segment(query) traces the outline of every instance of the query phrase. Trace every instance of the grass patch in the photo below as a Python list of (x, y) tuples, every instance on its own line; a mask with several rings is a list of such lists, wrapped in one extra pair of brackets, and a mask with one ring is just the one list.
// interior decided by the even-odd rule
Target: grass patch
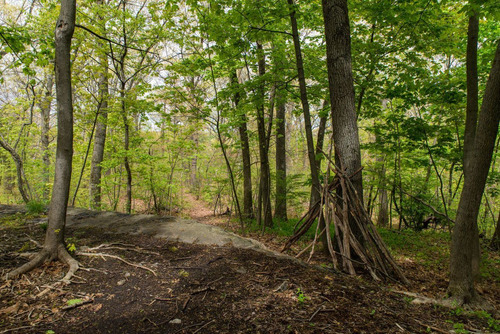
[(397, 257), (409, 257), (428, 267), (441, 268), (449, 262), (451, 238), (448, 232), (430, 230), (416, 231), (408, 229), (400, 231), (391, 230), (383, 228), (379, 228), (378, 230), (392, 254)]
[(26, 217), (24, 214), (20, 213), (16, 213), (16, 214), (0, 217), (0, 227), (18, 229), (23, 227), (26, 221)]
[(46, 213), (47, 209), (47, 203), (44, 201), (39, 201), (33, 200), (31, 201), (30, 201), (26, 204), (27, 214), (32, 215), (37, 215)]

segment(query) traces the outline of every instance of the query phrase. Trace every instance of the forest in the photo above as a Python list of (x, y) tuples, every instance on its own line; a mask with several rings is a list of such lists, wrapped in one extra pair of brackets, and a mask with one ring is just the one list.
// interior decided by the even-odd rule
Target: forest
[[(500, 305), (500, 135), (500, 2), (492, 0), (451, 1), (447, 0), (197, 1), (179, 0), (0, 0), (0, 231), (1, 235), (0, 332), (54, 332), (47, 319), (62, 321), (59, 312), (71, 312), (88, 321), (89, 332), (314, 332), (439, 332), (472, 333), (500, 331), (500, 322), (495, 312)], [(264, 310), (262, 321), (246, 324), (254, 312), (227, 327), (224, 316), (239, 303), (230, 301), (219, 311), (206, 297), (219, 292), (226, 278), (221, 260), (231, 267), (232, 252), (202, 242), (204, 249), (181, 236), (169, 247), (136, 231), (168, 229), (168, 219), (189, 225), (189, 218), (228, 231), (260, 241), (277, 259), (240, 250), (235, 272), (254, 282), (267, 268), (289, 266), (296, 269), (297, 278), (286, 277), (277, 289), (271, 273), (264, 279), (271, 291), (253, 295), (252, 300), (288, 291), (295, 302), (293, 311), (285, 311), (285, 295), (277, 314)], [(164, 306), (138, 321), (137, 311), (130, 310), (127, 324), (118, 321), (96, 325), (86, 312), (97, 312), (99, 288), (87, 291), (87, 298), (59, 299), (63, 311), (47, 304), (48, 291), (32, 302), (29, 296), (51, 290), (78, 295), (75, 283), (97, 263), (89, 258), (100, 255), (98, 270), (138, 270), (140, 274), (127, 272), (126, 282), (136, 279), (137, 289), (162, 289), (164, 282), (144, 284), (166, 268), (152, 266), (145, 254), (163, 264), (195, 258), (199, 261), (177, 266), (173, 281), (194, 280), (200, 290), (178, 290), (189, 297), (156, 297), (156, 305), (172, 298), (176, 305)], [(366, 328), (351, 319), (343, 328), (329, 317), (342, 289), (357, 283), (359, 278), (386, 303), (384, 314), (379, 309), (365, 310)], [(157, 320), (159, 310), (171, 312), (193, 316), (193, 324)], [(268, 319), (293, 314), (307, 313), (306, 319), (294, 324), (296, 315), (282, 327)], [(336, 294), (329, 296), (316, 291), (330, 280), (335, 282)], [(69, 324), (54, 327), (55, 333), (84, 331)], [(194, 227), (195, 243), (207, 237), (204, 227)], [(237, 294), (236, 281), (226, 281), (227, 295)], [(194, 302), (207, 307), (208, 319), (196, 313)], [(12, 299), (14, 287), (27, 298), (25, 304)], [(99, 220), (106, 212), (124, 225)], [(15, 315), (33, 305), (27, 319)], [(407, 316), (417, 319), (412, 325), (400, 323)], [(216, 272), (202, 276), (208, 269), (189, 271), (214, 266)], [(397, 327), (384, 327), (392, 316)], [(325, 280), (324, 275), (347, 275)], [(181, 248), (189, 256), (174, 255)], [(82, 280), (99, 282), (95, 275)], [(202, 257), (209, 249), (213, 259)], [(362, 307), (346, 304), (346, 310)], [(32, 313), (44, 316), (31, 320)]]

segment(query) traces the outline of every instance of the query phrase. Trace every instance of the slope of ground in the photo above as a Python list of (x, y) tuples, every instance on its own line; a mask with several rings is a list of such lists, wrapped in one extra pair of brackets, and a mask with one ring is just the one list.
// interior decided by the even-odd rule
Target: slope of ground
[[(17, 279), (0, 282), (0, 333), (345, 333), (447, 333), (453, 329), (457, 332), (494, 332), (495, 319), (485, 314), (466, 315), (462, 310), (451, 310), (429, 305), (413, 305), (409, 297), (391, 291), (387, 285), (378, 285), (359, 277), (352, 277), (301, 265), (289, 259), (269, 256), (255, 250), (221, 246), (180, 243), (142, 233), (120, 232), (117, 228), (120, 222), (115, 221), (115, 228), (86, 211), (74, 217), (67, 230), (68, 245), (76, 248), (76, 256), (82, 267), (70, 285), (63, 285), (57, 281), (64, 275), (65, 267), (58, 263), (49, 263)], [(27, 261), (27, 257), (37, 250), (36, 241), (42, 242), (45, 218), (16, 212), (20, 209), (3, 206), (0, 210), (0, 269), (3, 274)]]

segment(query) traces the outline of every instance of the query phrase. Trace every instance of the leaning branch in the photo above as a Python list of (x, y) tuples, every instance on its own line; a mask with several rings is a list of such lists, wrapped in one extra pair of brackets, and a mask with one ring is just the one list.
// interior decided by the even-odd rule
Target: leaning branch
[(157, 53), (151, 52), (151, 51), (133, 47), (132, 46), (124, 45), (118, 42), (112, 40), (103, 36), (102, 36), (88, 28), (84, 26), (77, 24), (74, 26), (82, 29), (88, 32), (98, 38), (106, 41), (112, 44), (120, 46), (124, 48), (127, 48), (141, 52), (155, 54)]

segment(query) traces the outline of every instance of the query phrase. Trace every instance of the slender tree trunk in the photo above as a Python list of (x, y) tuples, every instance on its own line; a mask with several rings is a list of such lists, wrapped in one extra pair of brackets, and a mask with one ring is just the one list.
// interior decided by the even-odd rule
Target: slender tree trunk
[(52, 73), (47, 76), (46, 87), (43, 98), (40, 102), (39, 105), (41, 116), (42, 125), (41, 130), (41, 141), (43, 168), (43, 180), (44, 184), (43, 193), (43, 198), (48, 201), (49, 193), (49, 189), (48, 184), (50, 184), (50, 159), (49, 142), (50, 120), (51, 104), (53, 84), (53, 75)]
[[(259, 191), (260, 193), (258, 207), (258, 217), (259, 225), (261, 222), (263, 227), (272, 227), (273, 223), (272, 219), (271, 198), (271, 186), (270, 171), (268, 149), (268, 142), (266, 134), (265, 113), (265, 108), (264, 104), (265, 96), (265, 86), (262, 82), (259, 88), (259, 99), (257, 107), (257, 125), (259, 141), (260, 173), (260, 182)], [(259, 76), (263, 76), (265, 73), (265, 57), (263, 48), (261, 44), (257, 42), (258, 58), (259, 56), (258, 63)], [(263, 223), (261, 220), (263, 217)]]
[(286, 167), (286, 105), (278, 95), (278, 102), (276, 112), (276, 185), (275, 208), (274, 217), (279, 220), (286, 221), (287, 219), (287, 185), (286, 178), (287, 174)]
[(377, 221), (378, 226), (386, 227), (389, 225), (388, 202), (388, 193), (386, 183), (386, 172), (385, 161), (384, 156), (378, 156), (377, 161), (382, 164), (379, 176), (379, 184), (378, 188), (379, 196), (379, 207)]
[(16, 276), (35, 268), (47, 259), (52, 260), (59, 258), (71, 267), (63, 280), (68, 281), (78, 268), (78, 262), (72, 258), (67, 251), (64, 242), (67, 206), (68, 202), (71, 177), (73, 148), (73, 113), (71, 79), (71, 60), (70, 55), (71, 41), (75, 25), (76, 0), (62, 0), (60, 14), (57, 23), (55, 34), (56, 55), (55, 72), (58, 110), (57, 115), (58, 124), (56, 158), (55, 175), (52, 196), (48, 218), (48, 226), (43, 249), (31, 261), (9, 273), (10, 277)]
[(126, 172), (127, 181), (126, 194), (126, 205), (125, 203), (126, 212), (130, 214), (132, 206), (132, 174), (129, 159), (129, 148), (130, 138), (129, 140), (130, 132), (130, 128), (127, 115), (125, 97), (125, 84), (123, 81), (120, 93), (121, 101), (121, 109), (122, 117), (124, 128), (124, 164)]
[[(102, 170), (101, 163), (103, 162), (107, 128), (109, 88), (108, 69), (109, 69), (107, 56), (102, 49), (99, 53), (99, 60), (102, 71), (100, 74), (99, 85), (99, 103), (97, 107), (97, 113), (99, 114), (95, 131), (94, 144), (91, 162), (90, 185), (90, 204), (91, 208), (97, 210), (101, 209), (102, 202), (101, 195), (101, 182)], [(99, 20), (103, 23), (104, 19), (99, 15)], [(104, 0), (99, 0), (97, 4), (102, 4)], [(101, 47), (105, 47), (104, 43), (101, 43)]]
[(299, 85), (300, 91), (300, 95), (303, 111), (306, 136), (307, 148), (312, 183), (311, 196), (311, 205), (318, 201), (320, 198), (320, 187), (318, 171), (315, 153), (309, 105), (304, 71), (303, 62), (297, 24), (294, 0), (287, 0), (289, 5), (291, 26), (292, 28), (292, 35), (294, 44)]
[[(251, 219), (254, 217), (253, 210), (252, 183), (251, 162), (249, 140), (247, 126), (247, 118), (245, 114), (237, 111), (240, 116), (239, 125), (238, 127), (242, 150), (243, 174), (243, 205), (244, 203), (243, 216), (244, 219)], [(235, 71), (232, 77), (232, 84), (235, 86), (234, 103), (237, 110), (240, 102), (240, 95), (238, 87), (238, 81), (237, 72)]]
[[(318, 128), (316, 146), (315, 154), (318, 177), (321, 173), (322, 152), (324, 144), (325, 135), (328, 116), (328, 113), (321, 112), (320, 115), (320, 123)], [(329, 104), (327, 100), (326, 99), (323, 103), (323, 109), (325, 109), (328, 105)]]
[(0, 138), (0, 146), (6, 150), (11, 156), (16, 166), (17, 180), (18, 189), (22, 198), (25, 203), (28, 203), (31, 199), (28, 182), (25, 176), (24, 167), (23, 161), (21, 157), (14, 148), (10, 146), (7, 142)]
[[(347, 0), (322, 0), (326, 42), (328, 76), (329, 80), (330, 100), (332, 115), (332, 124), (335, 147), (335, 153), (336, 163), (343, 168), (348, 175), (353, 175), (352, 182), (360, 200), (363, 201), (363, 191), (361, 165), (361, 159), (354, 94), (351, 58), (351, 48), (350, 31)], [(355, 236), (362, 241), (361, 234), (355, 223), (350, 218), (351, 228)]]
[(496, 250), (500, 250), (500, 212), (497, 219), (497, 221), (495, 231), (492, 238), (490, 245), (490, 247)]
[(477, 294), (474, 288), (474, 258), (478, 240), (478, 233), (477, 218), (493, 152), (500, 119), (500, 42), (497, 47), (490, 74), (486, 87), (479, 117), (473, 148), (470, 152), (469, 161), (468, 175), (464, 180), (464, 184), (458, 208), (456, 222), (453, 233), (450, 261), (450, 280), (448, 288), (449, 295), (460, 303), (473, 303), (477, 298)]

